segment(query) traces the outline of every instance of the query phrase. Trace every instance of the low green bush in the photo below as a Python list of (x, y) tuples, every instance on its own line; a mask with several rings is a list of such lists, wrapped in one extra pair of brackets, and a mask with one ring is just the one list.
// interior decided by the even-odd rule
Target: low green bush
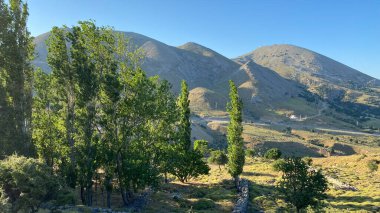
[(204, 210), (211, 209), (215, 207), (215, 203), (211, 199), (207, 199), (203, 198), (201, 199), (200, 199), (193, 204), (193, 209), (198, 210)]
[(276, 160), (280, 158), (282, 154), (282, 153), (279, 149), (275, 148), (271, 148), (273, 149), (269, 149), (265, 154), (264, 157), (268, 159), (271, 159)]
[(37, 212), (42, 203), (54, 201), (60, 204), (67, 204), (75, 200), (70, 194), (69, 190), (63, 190), (65, 187), (62, 182), (53, 172), (51, 168), (41, 161), (31, 158), (27, 158), (22, 156), (12, 155), (1, 161), (0, 162), (0, 212)]
[(378, 162), (375, 160), (370, 160), (369, 162), (368, 160), (367, 166), (370, 171), (370, 172), (374, 172), (378, 170)]

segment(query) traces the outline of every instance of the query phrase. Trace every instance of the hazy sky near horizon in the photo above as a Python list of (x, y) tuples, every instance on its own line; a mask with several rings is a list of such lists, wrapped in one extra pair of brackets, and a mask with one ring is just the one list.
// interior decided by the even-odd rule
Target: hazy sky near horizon
[(74, 25), (80, 20), (94, 19), (98, 25), (107, 25), (121, 31), (130, 31), (145, 35), (173, 46), (178, 46), (190, 41), (195, 42), (212, 49), (229, 58), (233, 58), (251, 51), (261, 46), (276, 44), (291, 44), (303, 47), (322, 54), (367, 74), (380, 79), (380, 0), (317, 0), (313, 1), (303, 0), (203, 0), (101, 0), (27, 0), (30, 14), (29, 21), (29, 29), (34, 37), (50, 30), (53, 26)]

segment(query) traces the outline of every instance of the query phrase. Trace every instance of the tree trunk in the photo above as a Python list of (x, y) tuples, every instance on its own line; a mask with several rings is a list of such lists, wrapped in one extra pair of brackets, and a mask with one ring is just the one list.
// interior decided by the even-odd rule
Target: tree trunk
[(164, 182), (167, 183), (168, 183), (167, 172), (165, 172), (164, 175)]
[(237, 176), (238, 177), (234, 177), (235, 186), (238, 191), (240, 190), (239, 185), (239, 177)]
[(92, 187), (90, 184), (86, 190), (87, 200), (87, 206), (92, 206), (92, 198), (93, 194), (92, 191)]
[(111, 177), (109, 176), (107, 176), (105, 182), (106, 186), (107, 198), (107, 207), (110, 208), (111, 208), (111, 198), (112, 188)]
[(86, 200), (84, 194), (84, 188), (82, 185), (80, 188), (80, 195), (82, 203), (84, 206), (86, 204)]
[(107, 208), (111, 208), (111, 190), (107, 190)]
[(127, 206), (128, 205), (128, 201), (126, 196), (125, 189), (124, 188), (120, 186), (120, 190), (124, 206)]

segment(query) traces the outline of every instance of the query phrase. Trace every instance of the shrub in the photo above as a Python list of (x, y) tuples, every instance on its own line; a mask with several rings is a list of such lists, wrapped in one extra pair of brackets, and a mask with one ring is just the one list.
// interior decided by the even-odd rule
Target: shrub
[[(54, 175), (52, 169), (42, 162), (38, 160), (21, 156), (13, 155), (1, 161), (0, 162), (0, 202), (0, 210), (7, 212), (8, 209), (11, 212), (36, 212), (42, 203), (57, 199), (63, 187), (62, 183), (58, 177)], [(68, 197), (63, 200), (67, 201)]]
[(212, 151), (211, 154), (210, 158), (208, 159), (209, 163), (216, 164), (219, 166), (219, 170), (221, 169), (220, 167), (221, 165), (225, 165), (228, 161), (227, 155), (222, 151), (220, 150), (214, 150), (216, 151)]
[(282, 196), (285, 200), (293, 205), (297, 210), (297, 212), (308, 207), (308, 206), (317, 207), (320, 202), (319, 201), (327, 197), (326, 196), (325, 192), (328, 188), (327, 181), (321, 172), (313, 169), (309, 169), (311, 162), (306, 162), (300, 158), (293, 157), (282, 160), (278, 162), (276, 169), (282, 172), (282, 178), (278, 186), (279, 191)]
[(245, 152), (246, 156), (251, 157), (252, 157), (252, 158), (256, 156), (256, 154), (255, 150), (251, 149), (249, 149), (245, 150)]
[(292, 128), (291, 127), (287, 127), (282, 131), (285, 132), (287, 134), (292, 134)]
[(207, 155), (209, 152), (208, 145), (208, 141), (204, 140), (195, 140), (194, 143), (194, 150), (198, 150), (201, 154), (202, 152), (202, 155)]
[(375, 160), (370, 160), (369, 162), (368, 160), (367, 166), (370, 171), (370, 172), (374, 172), (378, 170), (378, 162)]
[(201, 198), (203, 199), (200, 199), (193, 204), (193, 208), (196, 210), (204, 210), (211, 209), (215, 207), (215, 205), (214, 201), (213, 201), (209, 199)]
[(276, 160), (280, 158), (282, 154), (280, 150), (277, 148), (271, 148), (273, 149), (269, 149), (265, 154), (264, 157), (268, 159), (271, 159)]

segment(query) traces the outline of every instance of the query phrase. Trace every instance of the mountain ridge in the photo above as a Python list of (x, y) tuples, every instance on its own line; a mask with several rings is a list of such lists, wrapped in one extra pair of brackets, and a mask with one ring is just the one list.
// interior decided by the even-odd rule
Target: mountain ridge
[[(142, 49), (145, 55), (142, 66), (149, 76), (158, 75), (163, 79), (168, 80), (173, 86), (173, 92), (178, 93), (181, 80), (186, 80), (190, 90), (190, 103), (192, 108), (200, 113), (218, 111), (224, 111), (229, 92), (228, 80), (233, 80), (239, 89), (239, 93), (244, 103), (245, 114), (257, 118), (265, 118), (272, 119), (279, 117), (284, 120), (288, 114), (304, 114), (311, 116), (313, 112), (317, 112), (322, 102), (332, 102), (336, 100), (375, 106), (380, 103), (380, 95), (377, 89), (380, 85), (379, 80), (311, 50), (293, 45), (276, 45), (264, 46), (242, 55), (236, 58), (230, 59), (209, 48), (194, 42), (188, 42), (177, 47), (168, 45), (162, 42), (140, 34), (131, 32), (118, 32), (124, 34), (131, 42), (134, 47)], [(47, 51), (45, 41), (50, 33), (45, 33), (35, 38), (37, 56), (34, 62), (36, 66), (42, 67), (45, 71), (49, 71), (46, 61)]]

